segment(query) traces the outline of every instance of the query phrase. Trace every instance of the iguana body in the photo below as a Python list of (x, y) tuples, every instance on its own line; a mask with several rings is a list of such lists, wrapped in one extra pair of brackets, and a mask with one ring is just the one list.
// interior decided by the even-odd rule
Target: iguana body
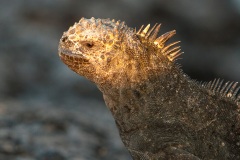
[(192, 80), (182, 72), (178, 65), (174, 62), (181, 53), (179, 47), (174, 47), (178, 42), (171, 43), (166, 46), (166, 41), (174, 35), (175, 31), (168, 32), (157, 38), (160, 25), (155, 25), (151, 30), (148, 25), (145, 29), (141, 28), (138, 32), (128, 27), (123, 23), (112, 21), (108, 19), (85, 19), (83, 18), (66, 32), (65, 31), (59, 45), (59, 54), (64, 63), (71, 69), (80, 75), (84, 76), (95, 83), (103, 94), (104, 99), (114, 118), (118, 127), (122, 140), (134, 159), (138, 160), (177, 159), (240, 159), (240, 97), (237, 93), (239, 89), (236, 83), (228, 83), (222, 84), (222, 81), (217, 80), (204, 84), (200, 84)]

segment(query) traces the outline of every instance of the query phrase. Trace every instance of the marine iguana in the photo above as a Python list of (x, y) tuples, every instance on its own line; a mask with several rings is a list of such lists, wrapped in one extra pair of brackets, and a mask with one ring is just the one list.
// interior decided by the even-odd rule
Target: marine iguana
[(157, 24), (150, 28), (151, 25), (143, 26), (137, 31), (129, 27), (123, 22), (107, 19), (97, 19), (93, 18), (89, 19), (82, 18), (79, 22), (70, 27), (68, 31), (64, 32), (59, 44), (59, 55), (62, 61), (72, 70), (80, 75), (85, 77), (95, 83), (102, 93), (106, 104), (110, 110), (114, 118), (120, 133), (120, 137), (134, 160), (183, 159), (193, 160), (206, 159), (240, 159), (240, 95), (238, 92), (240, 88), (237, 82), (224, 82), (218, 79), (207, 83), (200, 83), (193, 80), (183, 73), (180, 67), (175, 61), (181, 54), (180, 47), (176, 45), (180, 42), (166, 43), (177, 32), (174, 30), (157, 37), (161, 25)]

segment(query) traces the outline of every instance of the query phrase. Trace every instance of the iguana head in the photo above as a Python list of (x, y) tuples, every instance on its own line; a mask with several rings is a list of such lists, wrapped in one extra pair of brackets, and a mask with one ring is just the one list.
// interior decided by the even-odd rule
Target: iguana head
[(128, 27), (122, 22), (106, 19), (93, 19), (95, 18), (88, 19), (82, 18), (79, 22), (70, 27), (68, 31), (64, 32), (59, 45), (59, 55), (64, 63), (71, 69), (81, 75), (98, 84), (105, 83), (103, 82), (120, 83), (126, 81), (132, 82), (141, 80), (148, 77), (149, 70), (157, 70), (162, 62), (171, 63), (180, 53), (179, 47), (169, 49), (178, 42), (172, 43), (167, 46), (164, 45), (166, 41), (175, 34), (175, 31), (169, 32), (157, 38), (157, 34), (161, 25), (156, 25), (149, 31), (150, 24), (144, 30), (143, 26), (138, 32)]

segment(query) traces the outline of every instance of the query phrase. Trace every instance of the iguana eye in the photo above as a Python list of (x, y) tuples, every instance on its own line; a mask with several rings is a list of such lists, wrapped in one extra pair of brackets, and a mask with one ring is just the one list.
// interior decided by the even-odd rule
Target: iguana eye
[(88, 48), (91, 48), (95, 45), (91, 42), (87, 42), (86, 44), (85, 42), (85, 46)]

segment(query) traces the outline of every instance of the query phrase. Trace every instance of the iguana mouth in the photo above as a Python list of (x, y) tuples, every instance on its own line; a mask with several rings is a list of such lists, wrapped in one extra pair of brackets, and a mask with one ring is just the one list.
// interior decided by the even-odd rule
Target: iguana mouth
[(62, 61), (67, 64), (70, 65), (70, 64), (73, 65), (72, 63), (76, 62), (80, 64), (81, 63), (89, 63), (89, 60), (84, 56), (83, 55), (83, 54), (78, 52), (78, 54), (74, 54), (73, 52), (68, 49), (66, 49), (60, 48), (59, 51), (59, 55)]

